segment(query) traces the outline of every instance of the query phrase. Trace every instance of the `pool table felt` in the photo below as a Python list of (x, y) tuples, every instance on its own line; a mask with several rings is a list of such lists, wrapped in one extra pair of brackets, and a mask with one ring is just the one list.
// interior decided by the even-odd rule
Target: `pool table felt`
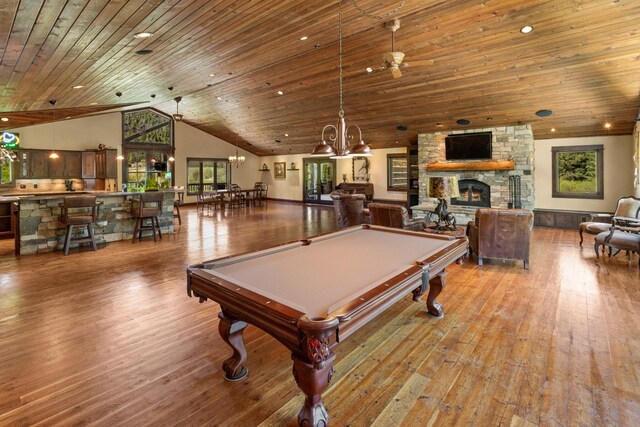
[(422, 235), (418, 236), (372, 229), (357, 228), (311, 239), (311, 244), (305, 246), (300, 243), (294, 243), (275, 248), (205, 264), (207, 268), (203, 272), (216, 276), (302, 312), (311, 317), (323, 317), (410, 267), (442, 250), (453, 242)]

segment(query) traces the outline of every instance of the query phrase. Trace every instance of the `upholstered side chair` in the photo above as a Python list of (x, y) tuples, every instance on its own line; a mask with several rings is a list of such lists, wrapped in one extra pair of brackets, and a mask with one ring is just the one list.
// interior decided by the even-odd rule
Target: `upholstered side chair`
[(365, 195), (361, 194), (348, 194), (340, 190), (337, 190), (330, 193), (330, 196), (333, 202), (338, 229), (365, 223), (371, 223), (369, 211), (364, 208)]
[(393, 204), (377, 203), (370, 203), (368, 206), (371, 218), (371, 224), (397, 228), (401, 228), (406, 230), (421, 231), (427, 227), (427, 222), (422, 219), (411, 219), (405, 206)]

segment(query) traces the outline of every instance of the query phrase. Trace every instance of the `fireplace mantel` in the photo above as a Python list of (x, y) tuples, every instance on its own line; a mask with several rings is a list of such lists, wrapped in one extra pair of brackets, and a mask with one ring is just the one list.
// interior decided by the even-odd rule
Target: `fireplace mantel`
[(427, 163), (426, 166), (427, 171), (503, 171), (515, 170), (515, 164), (513, 160), (505, 160), (503, 161), (483, 161), (461, 162), (439, 162)]

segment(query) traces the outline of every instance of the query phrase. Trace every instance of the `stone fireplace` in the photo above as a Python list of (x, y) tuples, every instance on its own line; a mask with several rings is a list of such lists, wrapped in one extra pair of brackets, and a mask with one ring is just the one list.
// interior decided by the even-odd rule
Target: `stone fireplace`
[[(456, 217), (458, 224), (465, 224), (475, 218), (475, 211), (480, 207), (509, 208), (509, 176), (517, 175), (521, 177), (521, 197), (523, 208), (534, 209), (535, 200), (533, 173), (534, 165), (534, 139), (530, 124), (489, 128), (473, 129), (462, 131), (445, 131), (418, 135), (419, 191), (420, 206), (436, 207), (436, 200), (427, 198), (427, 179), (431, 176), (456, 176), (459, 183), (461, 198), (450, 201), (449, 209)], [(445, 137), (451, 133), (492, 132), (492, 159), (487, 161), (475, 160), (447, 161), (445, 157)], [(512, 166), (505, 168), (497, 167), (491, 170), (493, 164)], [(488, 168), (490, 170), (480, 170), (476, 168)], [(432, 169), (428, 169), (431, 163)]]

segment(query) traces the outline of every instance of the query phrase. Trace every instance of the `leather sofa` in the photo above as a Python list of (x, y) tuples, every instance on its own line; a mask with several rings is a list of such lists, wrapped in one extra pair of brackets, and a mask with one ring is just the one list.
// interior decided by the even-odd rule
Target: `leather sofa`
[(400, 228), (407, 230), (418, 231), (424, 230), (427, 226), (427, 221), (420, 219), (411, 219), (407, 210), (404, 206), (395, 204), (375, 203), (370, 203), (368, 206), (371, 218), (371, 224), (389, 227)]
[(533, 224), (533, 213), (526, 209), (504, 209), (483, 208), (476, 210), (475, 221), (469, 222), (467, 229), (470, 247), (470, 254), (475, 254), (479, 265), (483, 265), (483, 258), (512, 259), (523, 260), (525, 269), (528, 269), (530, 249), (530, 237)]
[(330, 193), (330, 196), (333, 202), (338, 229), (365, 223), (370, 223), (370, 218), (369, 211), (364, 209), (365, 195), (361, 194), (348, 194), (340, 190), (337, 190)]

